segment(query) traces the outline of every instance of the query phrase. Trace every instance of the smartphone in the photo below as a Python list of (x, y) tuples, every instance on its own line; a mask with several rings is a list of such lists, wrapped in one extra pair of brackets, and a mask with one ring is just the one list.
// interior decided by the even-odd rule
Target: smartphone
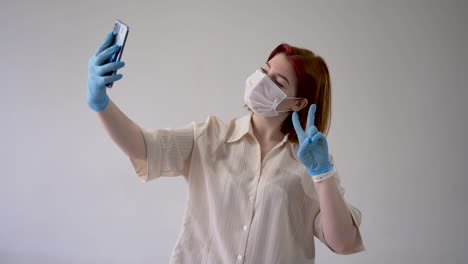
[[(111, 56), (111, 57), (106, 63), (116, 62), (120, 61), (126, 42), (127, 37), (129, 32), (129, 26), (120, 20), (116, 18), (114, 25), (113, 34), (114, 32), (114, 38), (113, 42), (109, 45), (109, 47), (116, 44), (120, 46), (121, 47), (119, 51)], [(118, 70), (110, 72), (105, 76), (115, 75), (117, 71)], [(110, 88), (113, 86), (113, 81), (112, 83), (106, 84), (107, 87)]]

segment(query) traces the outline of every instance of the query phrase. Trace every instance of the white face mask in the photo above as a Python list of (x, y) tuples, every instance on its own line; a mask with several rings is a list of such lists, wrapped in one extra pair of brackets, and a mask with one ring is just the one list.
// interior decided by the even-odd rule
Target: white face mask
[(290, 110), (277, 111), (276, 109), (279, 104), (285, 99), (302, 99), (299, 97), (287, 97), (287, 94), (282, 91), (266, 74), (257, 69), (257, 70), (246, 79), (246, 84), (245, 89), (244, 100), (251, 110), (261, 115), (269, 117), (278, 116), (279, 112), (283, 112), (294, 111)]

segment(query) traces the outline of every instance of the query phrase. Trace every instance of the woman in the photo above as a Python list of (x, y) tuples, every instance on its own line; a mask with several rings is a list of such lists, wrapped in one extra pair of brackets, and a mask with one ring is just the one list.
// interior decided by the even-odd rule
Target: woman
[(122, 73), (112, 77), (103, 77), (104, 73), (124, 67), (123, 62), (103, 64), (118, 48), (108, 47), (114, 37), (111, 32), (90, 60), (87, 102), (90, 108), (96, 111), (111, 137), (128, 156), (141, 181), (146, 182), (162, 176), (184, 176), (189, 188), (189, 197), (181, 231), (171, 256), (171, 263), (314, 263), (315, 255), (314, 235), (336, 254), (350, 254), (365, 251), (359, 228), (362, 213), (344, 200), (344, 191), (325, 137), (320, 131), (328, 131), (330, 122), (331, 92), (329, 72), (323, 59), (310, 51), (283, 43), (273, 50), (266, 63), (247, 78), (244, 97), (249, 114), (233, 119), (226, 124), (217, 117), (211, 115), (203, 122), (193, 122), (182, 128), (149, 130), (140, 127), (125, 116), (106, 95), (105, 84), (122, 79)]

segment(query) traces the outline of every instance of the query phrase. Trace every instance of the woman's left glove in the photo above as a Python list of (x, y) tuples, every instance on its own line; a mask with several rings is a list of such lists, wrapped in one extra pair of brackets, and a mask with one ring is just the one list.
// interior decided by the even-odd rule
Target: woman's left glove
[(299, 116), (297, 112), (293, 112), (292, 116), (292, 120), (300, 145), (297, 155), (299, 159), (306, 167), (309, 174), (314, 175), (325, 173), (333, 169), (333, 165), (329, 159), (328, 146), (326, 138), (317, 128), (314, 124), (316, 105), (312, 104), (309, 109), (307, 120), (306, 132), (303, 129), (299, 120)]

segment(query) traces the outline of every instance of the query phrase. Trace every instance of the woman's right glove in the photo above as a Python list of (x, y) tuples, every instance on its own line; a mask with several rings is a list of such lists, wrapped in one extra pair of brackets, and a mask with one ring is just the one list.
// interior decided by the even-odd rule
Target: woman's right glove
[(125, 63), (123, 61), (107, 63), (112, 55), (120, 50), (120, 46), (115, 45), (108, 47), (115, 37), (113, 32), (109, 32), (104, 41), (93, 55), (88, 62), (88, 77), (87, 100), (88, 107), (97, 112), (103, 111), (107, 106), (109, 102), (109, 98), (106, 92), (106, 84), (114, 82), (122, 78), (123, 74), (117, 74), (106, 76), (108, 73), (124, 67)]

